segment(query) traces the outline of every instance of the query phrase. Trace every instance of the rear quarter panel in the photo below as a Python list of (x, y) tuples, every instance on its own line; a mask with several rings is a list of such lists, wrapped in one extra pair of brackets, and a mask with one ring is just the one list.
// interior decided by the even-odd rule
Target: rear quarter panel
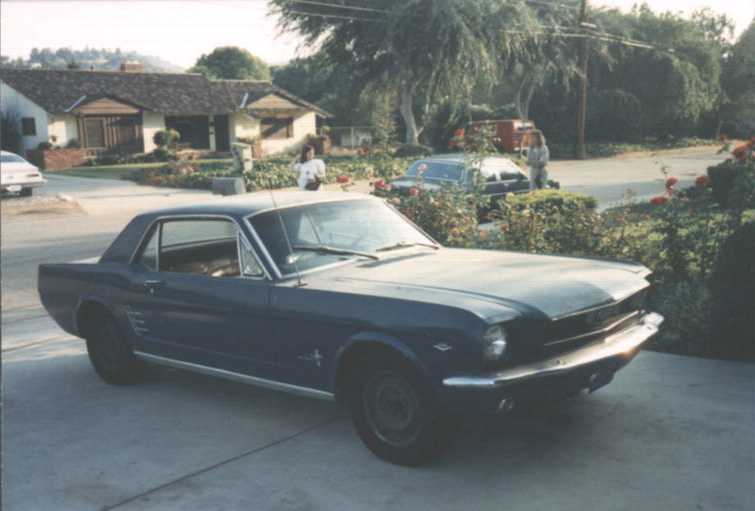
[(96, 288), (99, 288), (97, 301), (108, 307), (108, 303), (102, 300), (102, 296), (107, 296), (107, 292), (103, 293), (103, 288), (106, 287), (108, 269), (115, 270), (107, 264), (64, 263), (60, 264), (43, 264), (39, 266), (38, 277), (38, 291), (41, 302), (49, 314), (63, 330), (74, 335), (80, 335), (76, 323), (76, 314), (81, 303), (88, 299), (93, 298)]

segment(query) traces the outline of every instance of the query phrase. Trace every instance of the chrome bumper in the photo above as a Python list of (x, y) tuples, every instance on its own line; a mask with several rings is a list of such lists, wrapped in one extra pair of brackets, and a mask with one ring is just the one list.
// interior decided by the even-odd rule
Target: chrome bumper
[(468, 376), (450, 377), (443, 380), (444, 386), (455, 388), (480, 389), (493, 389), (536, 378), (555, 376), (565, 374), (584, 366), (610, 359), (622, 358), (628, 362), (635, 356), (640, 346), (656, 334), (664, 318), (660, 315), (655, 313), (648, 313), (641, 317), (638, 323), (614, 334), (608, 336), (602, 340), (571, 352), (565, 353), (555, 357), (534, 363), (515, 367), (494, 373), (477, 376)]

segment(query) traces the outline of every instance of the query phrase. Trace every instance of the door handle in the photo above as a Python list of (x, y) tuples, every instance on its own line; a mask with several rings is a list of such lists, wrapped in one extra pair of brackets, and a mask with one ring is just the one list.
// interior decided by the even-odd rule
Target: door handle
[(143, 283), (144, 287), (148, 289), (149, 293), (153, 294), (154, 293), (156, 288), (163, 286), (166, 282), (162, 280), (147, 280)]

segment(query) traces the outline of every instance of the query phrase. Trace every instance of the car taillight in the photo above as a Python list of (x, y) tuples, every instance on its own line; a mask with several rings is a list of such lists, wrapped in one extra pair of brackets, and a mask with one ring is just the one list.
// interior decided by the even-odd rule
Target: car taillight
[(27, 174), (26, 177), (39, 177), (39, 174), (37, 173), (29, 173), (31, 174)]

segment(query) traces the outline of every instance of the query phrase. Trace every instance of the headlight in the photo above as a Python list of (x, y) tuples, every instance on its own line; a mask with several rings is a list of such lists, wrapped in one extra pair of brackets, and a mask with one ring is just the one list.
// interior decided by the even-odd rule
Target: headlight
[(485, 362), (489, 363), (498, 361), (502, 359), (507, 349), (507, 342), (503, 328), (499, 325), (494, 325), (487, 330), (483, 336), (483, 355)]

